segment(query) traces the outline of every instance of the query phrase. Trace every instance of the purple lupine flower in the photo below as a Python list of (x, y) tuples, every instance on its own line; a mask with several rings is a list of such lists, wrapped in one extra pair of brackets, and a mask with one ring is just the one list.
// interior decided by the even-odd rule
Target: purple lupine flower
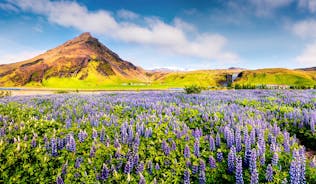
[(188, 160), (186, 162), (186, 166), (188, 169), (191, 165), (191, 162), (192, 161)]
[(143, 175), (140, 173), (140, 179), (138, 184), (146, 184), (146, 181)]
[(176, 145), (175, 141), (172, 140), (171, 147), (171, 148), (172, 151), (176, 150)]
[(100, 179), (102, 180), (106, 180), (108, 178), (110, 170), (109, 172), (109, 170), (106, 165), (107, 164), (103, 164), (103, 166), (101, 172)]
[(133, 165), (137, 165), (139, 162), (139, 156), (140, 155), (136, 154), (133, 159)]
[(215, 151), (215, 143), (214, 139), (212, 135), (209, 136), (209, 141), (210, 151)]
[(257, 170), (257, 168), (254, 168), (251, 173), (251, 177), (250, 184), (258, 184), (259, 182), (259, 176)]
[(244, 184), (243, 175), (242, 159), (240, 156), (237, 156), (236, 161), (236, 173), (235, 171), (236, 184)]
[(67, 119), (66, 122), (66, 129), (69, 129), (71, 127), (71, 123), (72, 123), (70, 119)]
[(222, 162), (223, 160), (223, 154), (219, 149), (217, 152), (217, 158), (218, 162)]
[(254, 127), (250, 133), (250, 139), (251, 145), (255, 145), (256, 139), (256, 135)]
[(170, 148), (167, 144), (165, 148), (164, 146), (164, 150), (163, 150), (165, 155), (168, 156), (169, 156), (170, 152)]
[(61, 176), (58, 176), (56, 180), (56, 184), (64, 184), (64, 182)]
[(125, 163), (124, 172), (126, 174), (130, 174), (132, 170), (132, 167), (130, 161), (127, 161), (126, 165)]
[(305, 174), (306, 168), (306, 161), (305, 152), (305, 148), (303, 147), (299, 149), (300, 159), (301, 168), (300, 168), (301, 170), (300, 175), (301, 179), (300, 177), (300, 182), (305, 184), (306, 182)]
[(258, 156), (260, 156), (264, 155), (266, 149), (265, 145), (267, 144), (265, 144), (264, 135), (262, 132), (259, 132), (258, 137), (258, 144), (257, 142), (258, 148)]
[(83, 143), (85, 139), (85, 135), (84, 131), (80, 130), (80, 133), (79, 131), (78, 136), (79, 142)]
[(245, 152), (249, 151), (251, 148), (251, 142), (249, 136), (245, 136), (244, 140), (245, 148)]
[(187, 134), (185, 137), (185, 141), (189, 141), (190, 139), (190, 138)]
[(156, 170), (160, 170), (160, 166), (159, 163), (156, 163), (155, 168)]
[(53, 138), (51, 140), (51, 146), (52, 152), (51, 151), (52, 155), (53, 156), (57, 156), (58, 154), (57, 149), (57, 145), (56, 140), (57, 139)]
[(221, 140), (220, 135), (218, 132), (216, 135), (216, 146), (219, 147), (220, 147), (221, 143)]
[(96, 139), (98, 136), (98, 134), (96, 130), (94, 128), (92, 134), (92, 139)]
[(68, 163), (64, 163), (66, 164), (63, 164), (62, 171), (62, 175), (66, 175), (67, 173), (67, 171)]
[(75, 168), (79, 168), (81, 164), (81, 162), (84, 160), (80, 157), (77, 157), (75, 163)]
[(121, 147), (121, 146), (118, 139), (116, 138), (115, 137), (114, 143), (114, 147), (117, 148)]
[(28, 137), (26, 133), (23, 140), (26, 141), (28, 140)]
[(70, 152), (75, 152), (76, 150), (76, 143), (73, 136), (71, 135), (70, 134), (69, 142), (67, 144), (67, 150), (72, 151)]
[(33, 136), (31, 143), (31, 145), (34, 149), (37, 145), (37, 144), (35, 136)]
[(235, 135), (235, 139), (236, 151), (239, 152), (242, 150), (241, 137), (240, 129), (238, 128), (237, 127)]
[(90, 149), (90, 157), (94, 157), (95, 155), (96, 149), (95, 145), (92, 145)]
[(104, 127), (103, 127), (100, 134), (100, 142), (104, 143), (105, 139), (105, 131)]
[(226, 140), (228, 148), (230, 148), (234, 143), (234, 137), (233, 132), (232, 132), (229, 130), (228, 129), (227, 134)]
[(290, 183), (293, 184), (300, 184), (300, 165), (299, 160), (294, 159), (291, 161), (289, 175), (290, 173)]
[(138, 133), (135, 134), (134, 142), (134, 146), (138, 147), (140, 144), (140, 137)]
[(216, 161), (213, 156), (210, 156), (209, 159), (209, 164), (212, 169), (216, 168)]
[(0, 130), (0, 137), (5, 136), (6, 132), (5, 126), (4, 128), (3, 126)]
[(127, 126), (128, 140), (128, 143), (132, 143), (134, 136), (134, 134), (132, 125), (128, 125), (130, 126)]
[(257, 162), (256, 150), (254, 147), (251, 152), (251, 159), (250, 157), (249, 165), (250, 173), (252, 173), (257, 167), (256, 160)]
[(200, 155), (200, 151), (199, 140), (196, 139), (194, 143), (194, 155), (197, 157), (201, 156)]
[(244, 165), (245, 168), (248, 168), (250, 163), (252, 151), (250, 150), (245, 150)]
[(233, 145), (230, 149), (230, 151), (228, 155), (228, 171), (229, 173), (233, 173), (235, 169), (235, 164), (236, 154), (236, 150), (234, 146)]
[(201, 171), (205, 171), (206, 168), (204, 160), (200, 160), (199, 170)]
[(136, 173), (142, 173), (144, 169), (144, 164), (145, 163), (141, 162), (137, 165), (136, 169)]
[(261, 165), (265, 165), (265, 154), (263, 154), (260, 158), (260, 163)]
[(273, 181), (273, 169), (271, 165), (272, 164), (268, 164), (266, 171), (265, 177), (266, 179), (266, 181), (271, 182)]
[(184, 184), (190, 184), (190, 174), (189, 170), (185, 170), (184, 173)]
[(60, 150), (64, 148), (64, 139), (60, 138), (57, 138), (57, 149)]
[(186, 158), (190, 158), (190, 149), (188, 145), (186, 145), (184, 149), (184, 157)]
[(199, 166), (197, 165), (192, 165), (192, 174), (197, 174), (199, 169)]
[(200, 171), (199, 174), (199, 184), (206, 184), (206, 182), (205, 171)]
[(290, 152), (290, 147), (288, 139), (284, 139), (283, 145), (284, 149), (285, 152), (288, 153)]
[(278, 153), (276, 152), (274, 152), (272, 159), (272, 165), (275, 166), (278, 164), (279, 156), (278, 158)]
[(148, 169), (150, 174), (152, 174), (153, 169), (153, 165), (151, 160), (150, 159), (147, 163), (147, 169)]

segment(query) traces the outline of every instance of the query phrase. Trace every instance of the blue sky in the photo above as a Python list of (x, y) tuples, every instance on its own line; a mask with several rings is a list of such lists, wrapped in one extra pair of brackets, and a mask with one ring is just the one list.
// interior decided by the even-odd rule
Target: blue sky
[(15, 62), (30, 58), (56, 46), (84, 32), (89, 32), (112, 50), (119, 54), (122, 58), (146, 69), (161, 68), (167, 68), (185, 70), (227, 68), (233, 66), (253, 69), (278, 67), (295, 68), (316, 66), (316, 0), (310, 0), (186, 0), (79, 0), (75, 1), (29, 0), (0, 0), (0, 64)]

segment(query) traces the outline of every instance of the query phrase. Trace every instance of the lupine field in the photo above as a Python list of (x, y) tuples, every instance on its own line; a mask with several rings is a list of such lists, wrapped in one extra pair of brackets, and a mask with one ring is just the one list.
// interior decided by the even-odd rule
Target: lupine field
[(141, 184), (150, 183), (203, 183), (288, 183), (293, 184), (316, 183), (316, 161), (315, 157), (316, 143), (315, 125), (316, 121), (316, 91), (310, 90), (237, 90), (206, 92), (195, 95), (189, 95), (179, 92), (135, 92), (111, 94), (61, 94), (41, 96), (15, 97), (7, 97), (0, 99), (0, 183), (137, 183)]

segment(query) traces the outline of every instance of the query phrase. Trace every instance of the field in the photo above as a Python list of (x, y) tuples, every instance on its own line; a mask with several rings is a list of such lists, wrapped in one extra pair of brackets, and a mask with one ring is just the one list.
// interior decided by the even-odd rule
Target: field
[(316, 183), (316, 160), (314, 155), (316, 146), (315, 126), (316, 122), (316, 90), (227, 90), (207, 92), (200, 94), (187, 95), (181, 92), (169, 92), (165, 91), (87, 94), (56, 94), (36, 96), (13, 96), (0, 99), (0, 183), (157, 183), (260, 183)]

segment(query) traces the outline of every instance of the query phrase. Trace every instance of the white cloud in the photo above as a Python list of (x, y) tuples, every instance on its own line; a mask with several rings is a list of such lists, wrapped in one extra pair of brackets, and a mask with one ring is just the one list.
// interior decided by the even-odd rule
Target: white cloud
[(16, 7), (9, 3), (0, 3), (0, 9), (8, 11), (18, 12), (18, 9)]
[(316, 38), (316, 20), (310, 19), (308, 20), (306, 20), (295, 23), (292, 27), (292, 31), (297, 35), (303, 38), (308, 38), (313, 37), (311, 38)]
[[(195, 31), (195, 27), (179, 19), (175, 19), (173, 24), (168, 24), (156, 18), (141, 17), (144, 19), (145, 25), (141, 25), (137, 24), (132, 21), (126, 22), (128, 20), (120, 22), (109, 12), (104, 10), (94, 11), (90, 11), (85, 7), (75, 2), (63, 1), (35, 0), (7, 0), (10, 2), (25, 11), (30, 11), (47, 17), (50, 22), (67, 27), (72, 27), (84, 31), (100, 34), (122, 41), (148, 45), (166, 51), (185, 56), (190, 56), (204, 59), (225, 60), (238, 60), (238, 56), (231, 52), (225, 50), (227, 40), (222, 35), (208, 33), (206, 34), (197, 33), (189, 35), (188, 31)], [(133, 12), (125, 11), (125, 16), (127, 12), (131, 16)]]
[(1, 64), (5, 64), (17, 62), (26, 60), (34, 57), (44, 52), (44, 51), (37, 50), (33, 51), (35, 50), (31, 51), (27, 51), (17, 52), (12, 53), (0, 54), (0, 62)]
[(139, 15), (131, 11), (123, 9), (122, 9), (118, 11), (117, 12), (118, 17), (122, 18), (123, 19), (129, 19), (131, 20), (139, 18)]
[(300, 55), (296, 57), (296, 61), (300, 64), (305, 67), (315, 67), (316, 65), (316, 42), (313, 43), (306, 46), (301, 54), (302, 55)]
[(299, 7), (306, 9), (308, 9), (311, 13), (315, 13), (316, 11), (316, 0), (299, 0), (298, 3)]
[(287, 6), (293, 2), (293, 0), (249, 0), (250, 3), (255, 7), (256, 13), (259, 16), (270, 16), (273, 12), (275, 10), (279, 8), (281, 8)]

